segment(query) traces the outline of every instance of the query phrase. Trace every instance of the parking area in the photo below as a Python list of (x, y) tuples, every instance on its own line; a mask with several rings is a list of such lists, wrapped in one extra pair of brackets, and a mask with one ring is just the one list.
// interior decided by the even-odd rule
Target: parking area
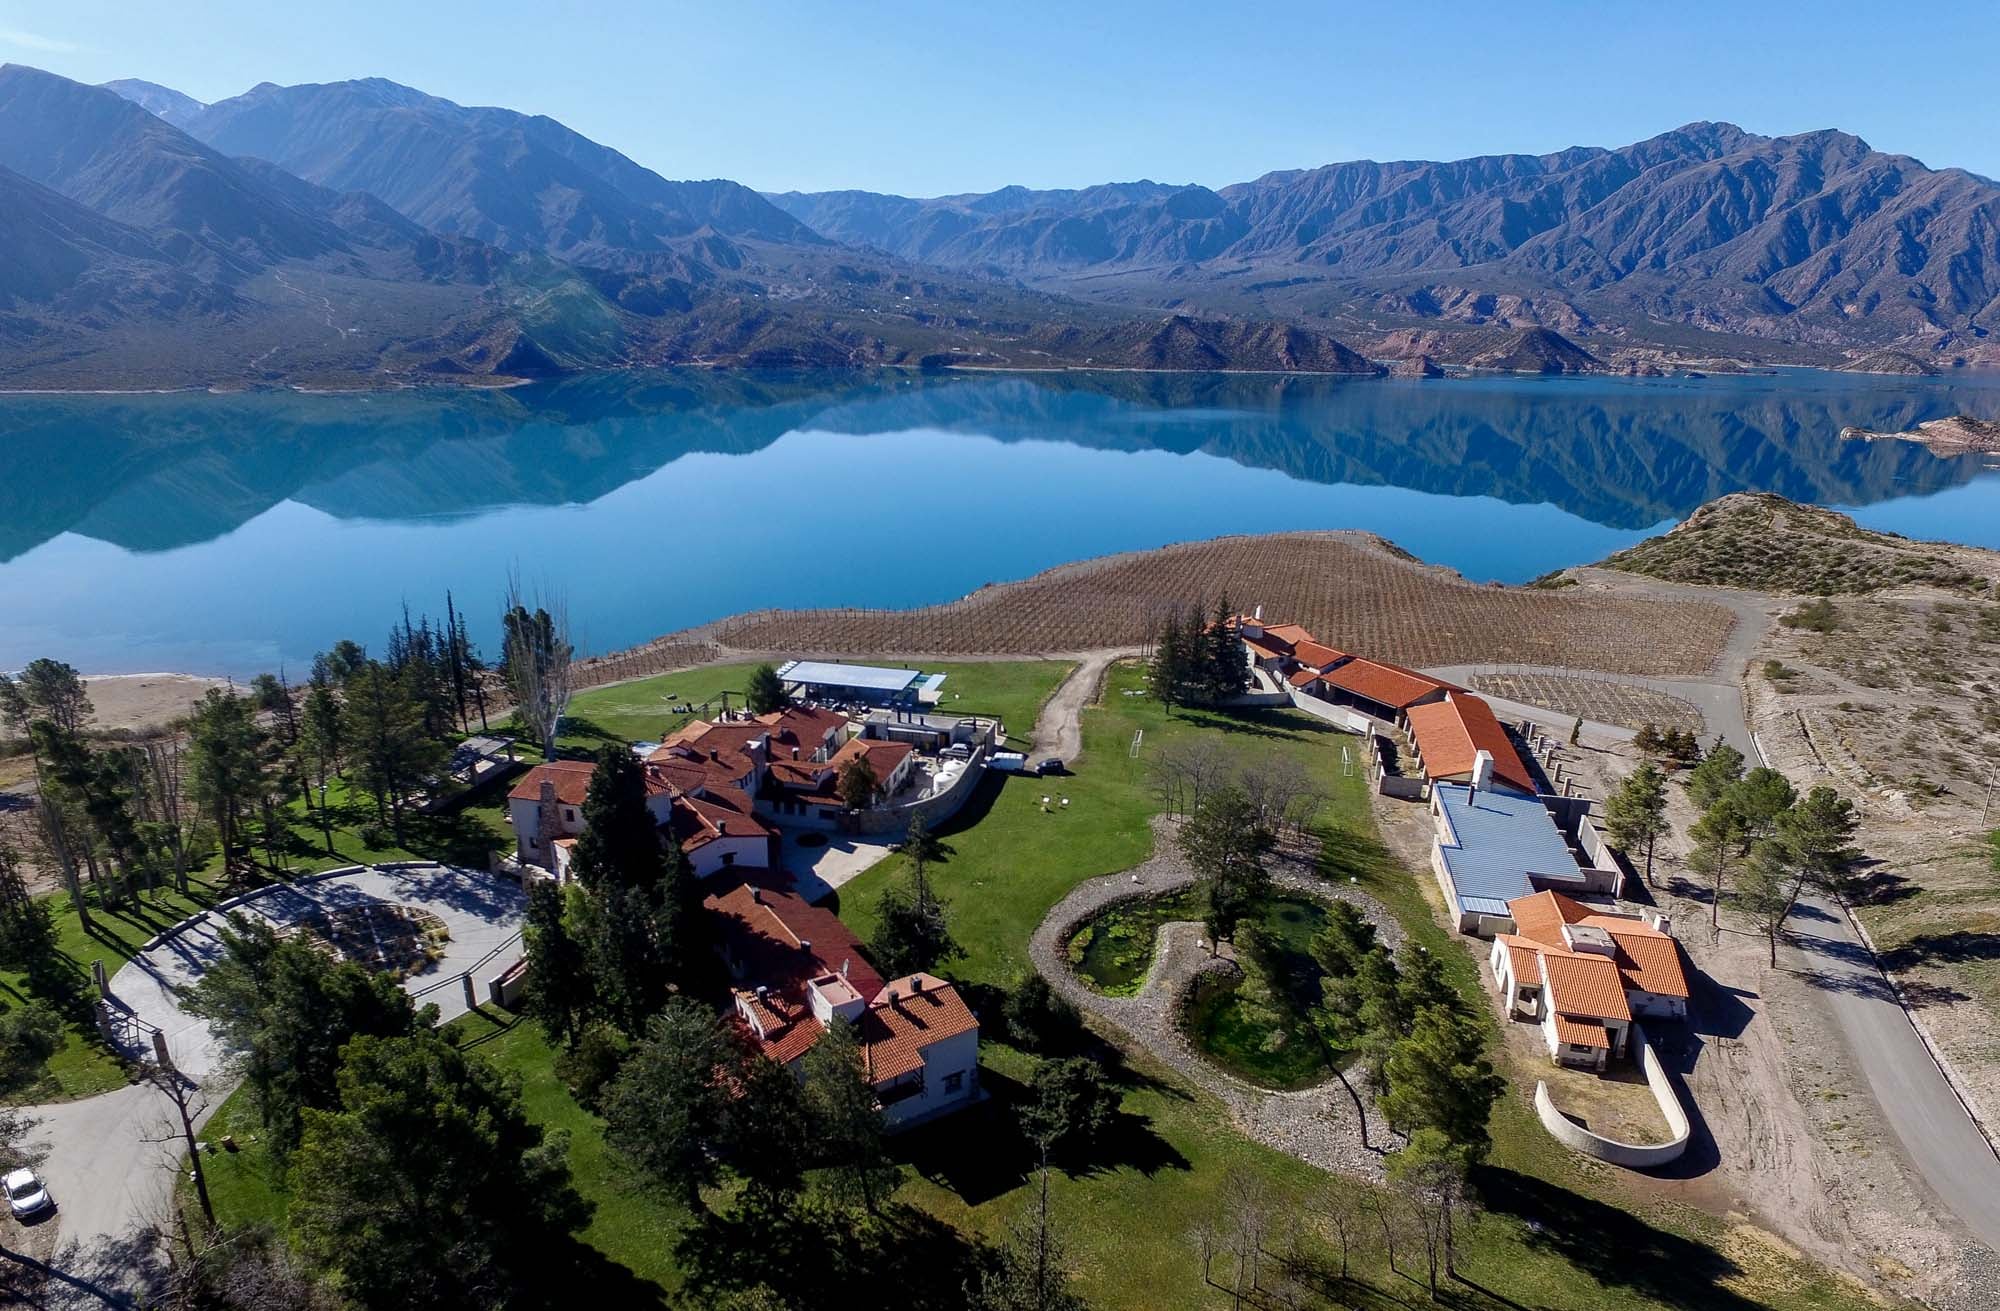
[[(436, 960), (402, 980), (421, 1003), (436, 1003), (446, 1020), (467, 1010), (459, 977), (475, 969), (475, 985), (483, 996), (485, 979), (501, 972), (521, 956), (520, 929), (526, 896), (517, 884), (489, 872), (439, 865), (406, 867), (360, 868), (301, 883), (274, 886), (234, 909), (281, 927), (371, 907), (405, 907), (435, 917), (446, 933)], [(205, 1022), (188, 1015), (179, 1004), (178, 989), (194, 983), (221, 954), (222, 916), (211, 913), (125, 964), (111, 981), (111, 1005), (122, 1022), (116, 1041), (135, 1057), (151, 1055), (153, 1030), (161, 1031), (174, 1065), (199, 1083), (215, 1069), (222, 1056)]]

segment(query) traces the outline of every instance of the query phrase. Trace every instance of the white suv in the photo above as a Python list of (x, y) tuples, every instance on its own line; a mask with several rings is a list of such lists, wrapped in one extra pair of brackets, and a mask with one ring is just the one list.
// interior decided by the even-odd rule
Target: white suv
[(46, 1209), (52, 1208), (54, 1203), (45, 1183), (32, 1169), (22, 1168), (7, 1174), (4, 1180), (4, 1189), (12, 1214), (19, 1219), (29, 1218)]

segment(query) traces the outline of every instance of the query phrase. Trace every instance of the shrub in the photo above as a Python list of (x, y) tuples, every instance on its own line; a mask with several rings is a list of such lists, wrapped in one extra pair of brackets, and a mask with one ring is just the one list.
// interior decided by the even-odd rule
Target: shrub
[(63, 1022), (58, 1012), (44, 1003), (35, 1000), (0, 1015), (0, 1084), (26, 1083), (61, 1046), (63, 1041)]
[(1067, 1052), (1075, 1050), (1081, 1045), (1085, 1032), (1082, 1016), (1077, 1008), (1051, 986), (1039, 973), (1026, 976), (1008, 995), (1004, 1007), (1007, 1030), (1017, 1045), (1036, 1052)]
[(1802, 629), (1824, 634), (1836, 631), (1840, 625), (1839, 612), (1831, 600), (1824, 596), (1801, 605), (1781, 618), (1780, 623), (1787, 628)]
[(610, 1025), (598, 1020), (585, 1028), (573, 1049), (561, 1053), (556, 1060), (556, 1072), (569, 1087), (579, 1103), (596, 1110), (603, 1089), (617, 1076), (631, 1050), (631, 1042), (623, 1033)]

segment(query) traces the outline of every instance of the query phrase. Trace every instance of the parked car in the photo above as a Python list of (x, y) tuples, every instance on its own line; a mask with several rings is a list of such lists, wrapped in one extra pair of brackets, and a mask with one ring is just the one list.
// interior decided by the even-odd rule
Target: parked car
[(1023, 772), (1026, 768), (1027, 760), (1023, 753), (1013, 752), (998, 752), (989, 758), (989, 767), (1004, 772)]
[(940, 756), (947, 759), (966, 760), (970, 758), (971, 748), (963, 743), (953, 743), (945, 746), (939, 751)]
[(1040, 762), (1036, 772), (1043, 776), (1064, 774), (1066, 771), (1063, 763), (1060, 759), (1050, 758)]
[(12, 1214), (18, 1219), (27, 1219), (55, 1205), (44, 1181), (32, 1169), (22, 1168), (9, 1173), (4, 1180), (4, 1188)]

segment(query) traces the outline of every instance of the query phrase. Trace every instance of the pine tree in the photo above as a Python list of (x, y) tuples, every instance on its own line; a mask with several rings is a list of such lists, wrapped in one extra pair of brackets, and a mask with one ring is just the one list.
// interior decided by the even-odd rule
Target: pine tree
[(1183, 704), (1182, 690), (1187, 678), (1187, 659), (1180, 610), (1177, 606), (1167, 611), (1157, 637), (1155, 654), (1150, 673), (1150, 685), (1154, 696), (1170, 709)]
[(1241, 694), (1251, 685), (1245, 647), (1230, 623), (1233, 617), (1226, 593), (1218, 601), (1213, 620), (1203, 635), (1205, 680), (1210, 704), (1224, 704)]
[(550, 879), (537, 879), (530, 884), (523, 934), (531, 969), (525, 1010), (539, 1021), (548, 1040), (573, 1049), (592, 1008), (591, 983), (583, 951), (565, 922), (565, 893)]
[(1612, 845), (1634, 855), (1643, 847), (1645, 854), (1645, 877), (1649, 885), (1653, 882), (1655, 850), (1658, 838), (1668, 833), (1666, 777), (1649, 759), (1641, 763), (1607, 799), (1605, 811), (1605, 831)]
[(774, 666), (767, 663), (760, 665), (752, 672), (746, 690), (746, 704), (753, 715), (764, 715), (781, 709), (787, 704), (787, 698), (781, 681)]

